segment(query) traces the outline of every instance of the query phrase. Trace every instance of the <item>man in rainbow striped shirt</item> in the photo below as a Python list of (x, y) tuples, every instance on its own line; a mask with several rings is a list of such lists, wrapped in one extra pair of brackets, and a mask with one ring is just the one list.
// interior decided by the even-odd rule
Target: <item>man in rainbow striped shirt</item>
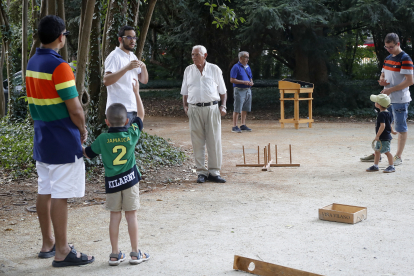
[(85, 171), (81, 144), (86, 140), (87, 136), (84, 114), (78, 96), (73, 72), (67, 62), (62, 59), (58, 52), (65, 45), (67, 33), (64, 21), (57, 16), (49, 15), (41, 19), (38, 28), (38, 33), (41, 44), (36, 53), (28, 62), (26, 74), (26, 84), (27, 96), (31, 115), (34, 121), (34, 136), (33, 157), (36, 161), (36, 166), (38, 174), (38, 192), (36, 206), (43, 240), (39, 258), (49, 258), (54, 256), (53, 266), (58, 267), (87, 264), (94, 261), (94, 257), (78, 252), (67, 244), (67, 223), (68, 219), (67, 198), (78, 197), (83, 197), (85, 190)]

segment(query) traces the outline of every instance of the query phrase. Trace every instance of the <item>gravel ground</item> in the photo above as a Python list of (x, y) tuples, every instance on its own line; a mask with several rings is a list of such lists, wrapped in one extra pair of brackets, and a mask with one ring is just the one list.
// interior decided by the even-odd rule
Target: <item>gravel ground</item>
[[(0, 221), (1, 238), (0, 249), (0, 272), (9, 275), (125, 275), (239, 275), (248, 275), (232, 269), (234, 254), (323, 275), (343, 276), (372, 275), (412, 275), (414, 252), (414, 223), (412, 217), (414, 209), (414, 193), (412, 165), (413, 139), (409, 137), (403, 156), (403, 165), (396, 167), (396, 172), (391, 174), (381, 173), (387, 164), (384, 157), (380, 165), (381, 171), (374, 173), (364, 172), (371, 163), (359, 163), (359, 157), (371, 153), (371, 142), (374, 137), (374, 123), (315, 123), (311, 129), (302, 124), (298, 131), (289, 123), (283, 130), (277, 121), (263, 120), (247, 121), (254, 132), (237, 134), (230, 132), (232, 122), (226, 118), (223, 122), (223, 161), (222, 176), (228, 180), (225, 184), (207, 183), (195, 184), (196, 174), (189, 180), (173, 185), (159, 185), (151, 191), (141, 194), (141, 208), (138, 213), (140, 229), (140, 249), (151, 254), (151, 261), (133, 267), (126, 262), (117, 267), (109, 267), (107, 261), (110, 250), (108, 231), (109, 214), (99, 205), (69, 210), (69, 239), (79, 251), (95, 255), (96, 261), (89, 266), (58, 269), (51, 267), (51, 260), (41, 260), (36, 257), (40, 247), (40, 232), (35, 213), (27, 216), (13, 225), (9, 219)], [(148, 117), (145, 122), (146, 131), (172, 140), (177, 145), (187, 149), (191, 146), (187, 118), (166, 118)], [(318, 220), (318, 209), (332, 203), (337, 203), (367, 207), (368, 219), (354, 225)], [(257, 146), (263, 147), (269, 143), (278, 146), (278, 163), (289, 163), (289, 144), (292, 144), (292, 163), (300, 163), (300, 167), (290, 168), (273, 168), (265, 173), (259, 168), (235, 167), (243, 161), (241, 146), (245, 146), (247, 163), (257, 163)], [(128, 253), (130, 249), (126, 223), (123, 219), (120, 232), (120, 249)], [(391, 146), (393, 154), (396, 149), (396, 139)]]

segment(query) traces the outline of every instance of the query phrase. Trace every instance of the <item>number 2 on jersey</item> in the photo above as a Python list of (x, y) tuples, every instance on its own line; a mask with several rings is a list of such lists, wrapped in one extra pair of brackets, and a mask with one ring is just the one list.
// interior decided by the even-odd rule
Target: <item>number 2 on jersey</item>
[(126, 160), (121, 160), (122, 158), (126, 153), (126, 147), (121, 145), (118, 145), (113, 148), (113, 153), (117, 153), (119, 149), (121, 151), (118, 155), (113, 161), (113, 165), (122, 165), (126, 163), (128, 161)]

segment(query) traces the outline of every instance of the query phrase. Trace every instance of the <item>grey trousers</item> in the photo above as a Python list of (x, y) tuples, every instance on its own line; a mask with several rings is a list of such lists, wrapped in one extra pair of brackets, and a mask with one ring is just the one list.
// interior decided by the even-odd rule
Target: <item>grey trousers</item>
[[(208, 176), (209, 173), (214, 176), (220, 175), (220, 171), (222, 162), (221, 128), (221, 116), (218, 104), (215, 105), (202, 107), (200, 107), (190, 104), (187, 114), (189, 118), (190, 131), (197, 173), (198, 175), (202, 174)], [(208, 168), (205, 167), (205, 147), (207, 147), (208, 159)]]

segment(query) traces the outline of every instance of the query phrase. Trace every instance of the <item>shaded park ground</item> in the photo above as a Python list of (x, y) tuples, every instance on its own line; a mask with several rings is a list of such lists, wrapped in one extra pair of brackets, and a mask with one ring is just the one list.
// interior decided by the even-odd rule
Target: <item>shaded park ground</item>
[[(316, 122), (311, 129), (302, 124), (297, 131), (290, 123), (282, 130), (277, 120), (253, 120), (248, 123), (254, 132), (237, 134), (231, 132), (231, 119), (224, 119), (222, 127), (224, 164), (221, 175), (228, 180), (225, 184), (208, 183), (196, 184), (191, 159), (181, 167), (159, 170), (158, 175), (175, 180), (170, 183), (145, 183), (152, 189), (141, 194), (141, 208), (138, 213), (140, 229), (140, 248), (152, 255), (151, 261), (134, 267), (125, 262), (118, 267), (109, 267), (107, 261), (110, 250), (108, 231), (109, 214), (99, 205), (86, 204), (84, 208), (71, 207), (69, 218), (69, 240), (82, 252), (93, 254), (97, 260), (90, 266), (59, 269), (51, 267), (51, 260), (40, 260), (35, 256), (40, 247), (40, 232), (35, 214), (27, 212), (13, 217), (2, 216), (0, 223), (1, 238), (0, 249), (0, 271), (10, 275), (110, 275), (114, 273), (127, 275), (247, 275), (232, 269), (234, 254), (324, 275), (411, 275), (414, 252), (414, 224), (411, 218), (414, 207), (414, 196), (412, 164), (414, 147), (413, 139), (409, 137), (403, 158), (403, 165), (396, 167), (396, 172), (391, 174), (364, 172), (370, 164), (359, 162), (359, 157), (371, 152), (370, 144), (374, 136), (374, 126), (372, 122)], [(150, 117), (145, 120), (145, 130), (149, 133), (172, 139), (171, 142), (191, 153), (188, 120), (184, 117)], [(257, 168), (241, 168), (234, 165), (243, 162), (242, 145), (246, 147), (246, 162), (257, 162), (257, 146), (263, 147), (269, 143), (278, 146), (279, 162), (289, 163), (288, 147), (291, 143), (293, 163), (301, 163), (299, 168), (273, 168), (266, 173)], [(368, 207), (368, 220), (352, 225), (318, 220), (318, 209), (332, 203), (337, 203)], [(126, 252), (130, 251), (125, 219), (121, 227), (120, 249)], [(385, 160), (380, 163), (381, 170), (387, 166)], [(395, 152), (396, 141), (392, 141), (392, 152)], [(169, 177), (180, 171), (180, 175)]]

